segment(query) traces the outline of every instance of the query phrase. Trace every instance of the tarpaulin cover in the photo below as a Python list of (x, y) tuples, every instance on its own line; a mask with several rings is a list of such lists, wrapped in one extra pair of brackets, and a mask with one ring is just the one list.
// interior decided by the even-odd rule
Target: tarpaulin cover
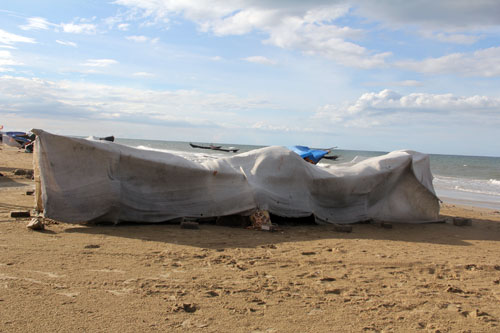
[(66, 222), (109, 221), (161, 222), (181, 217), (212, 217), (236, 214), (247, 214), (257, 208), (285, 217), (302, 217), (314, 214), (320, 222), (350, 223), (372, 219), (405, 222), (418, 222), (433, 221), (438, 218), (439, 204), (433, 188), (428, 156), (414, 151), (396, 151), (383, 156), (371, 158), (349, 166), (332, 166), (324, 168), (306, 162), (298, 155), (283, 147), (268, 147), (225, 158), (195, 162), (174, 154), (138, 149), (110, 142), (73, 138), (51, 134), (40, 130), (32, 130), (37, 136), (35, 151), (35, 180), (37, 184), (37, 204), (39, 210), (43, 209), (46, 217)]

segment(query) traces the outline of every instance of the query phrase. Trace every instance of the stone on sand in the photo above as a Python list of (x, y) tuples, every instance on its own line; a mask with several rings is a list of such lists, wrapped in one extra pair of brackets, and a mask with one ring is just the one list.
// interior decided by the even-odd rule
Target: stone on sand
[(44, 225), (42, 219), (39, 217), (35, 217), (27, 224), (27, 228), (34, 230), (44, 230)]

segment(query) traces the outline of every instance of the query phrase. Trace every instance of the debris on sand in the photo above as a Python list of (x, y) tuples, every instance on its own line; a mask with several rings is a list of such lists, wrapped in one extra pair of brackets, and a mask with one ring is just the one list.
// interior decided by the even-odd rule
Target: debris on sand
[(11, 211), (10, 213), (10, 217), (17, 218), (31, 217), (30, 212), (31, 211)]
[(35, 217), (27, 224), (27, 228), (33, 230), (38, 230), (36, 231), (44, 230), (44, 228), (45, 228), (41, 217)]

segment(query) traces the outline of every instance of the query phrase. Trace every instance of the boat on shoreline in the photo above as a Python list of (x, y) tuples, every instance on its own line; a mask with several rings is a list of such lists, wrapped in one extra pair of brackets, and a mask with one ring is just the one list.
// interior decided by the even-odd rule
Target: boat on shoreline
[(35, 135), (31, 133), (16, 131), (10, 131), (8, 132), (0, 132), (0, 137), (3, 137), (0, 141), (1, 143), (17, 148), (26, 150), (26, 152), (33, 153), (33, 142), (35, 139)]
[(226, 148), (222, 148), (222, 146), (208, 145), (210, 146), (199, 145), (191, 143), (188, 144), (193, 148), (206, 149), (221, 151), (227, 152), (231, 152), (235, 153), (239, 151), (239, 149), (237, 148), (232, 147)]
[(331, 151), (337, 147), (334, 147), (326, 149), (318, 148), (311, 148), (304, 146), (297, 145), (295, 146), (290, 146), (287, 148), (296, 153), (306, 161), (313, 164), (316, 164), (322, 159), (336, 160), (340, 156), (336, 155), (328, 155)]

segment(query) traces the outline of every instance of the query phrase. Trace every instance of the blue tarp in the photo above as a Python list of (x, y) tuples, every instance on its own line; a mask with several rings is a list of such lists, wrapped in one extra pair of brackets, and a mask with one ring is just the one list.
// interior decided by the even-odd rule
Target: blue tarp
[(301, 146), (297, 145), (295, 146), (290, 146), (287, 148), (298, 154), (303, 159), (307, 158), (316, 164), (317, 163), (327, 154), (330, 152), (328, 150), (312, 149), (306, 146)]

